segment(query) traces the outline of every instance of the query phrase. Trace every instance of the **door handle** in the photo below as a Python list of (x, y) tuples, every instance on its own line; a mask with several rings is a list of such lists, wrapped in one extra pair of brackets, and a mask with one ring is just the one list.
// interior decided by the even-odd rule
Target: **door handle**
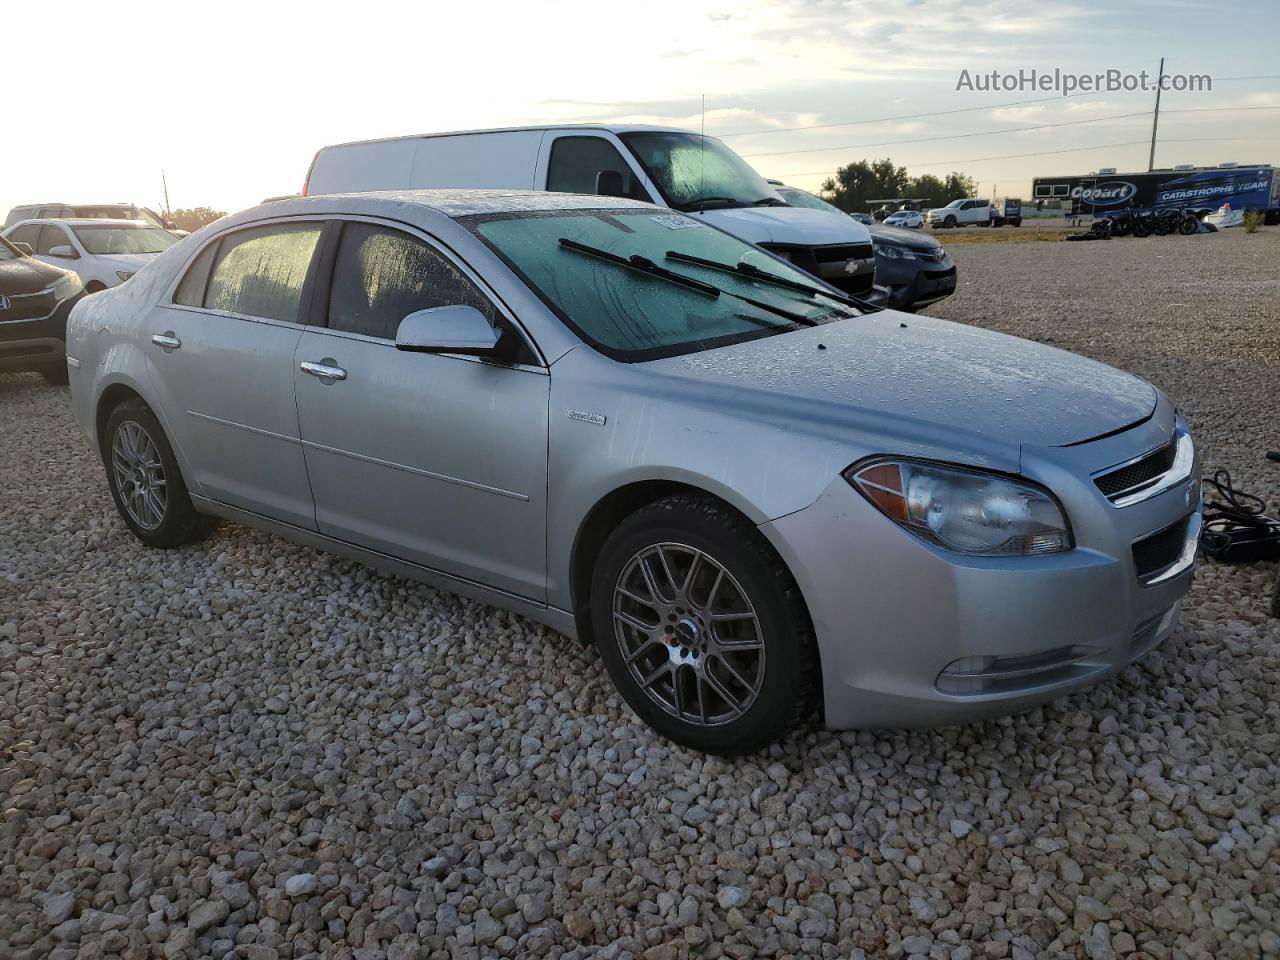
[(339, 381), (345, 380), (347, 376), (347, 371), (336, 365), (334, 360), (325, 357), (321, 362), (302, 361), (299, 368), (304, 372), (322, 380)]
[(170, 352), (181, 347), (181, 341), (171, 330), (161, 334), (156, 334), (152, 336), (151, 340), (154, 345), (162, 347), (166, 352)]

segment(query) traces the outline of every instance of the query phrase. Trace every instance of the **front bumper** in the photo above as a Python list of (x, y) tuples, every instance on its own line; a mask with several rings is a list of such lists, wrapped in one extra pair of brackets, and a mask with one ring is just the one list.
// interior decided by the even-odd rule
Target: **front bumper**
[(950, 296), (955, 292), (957, 279), (956, 267), (949, 255), (942, 261), (931, 260), (892, 258), (877, 256), (875, 272), (876, 284), (887, 289), (886, 303), (890, 308), (907, 311), (917, 310)]
[[(839, 476), (810, 507), (761, 526), (794, 573), (809, 608), (819, 645), (826, 721), (830, 727), (924, 727), (960, 723), (1030, 708), (1120, 670), (1160, 644), (1174, 631), (1182, 600), (1191, 583), (1201, 507), (1196, 463), (1188, 481), (1133, 507), (1116, 508), (1092, 485), (1091, 473), (1126, 459), (1115, 438), (1024, 456), (1024, 473), (1054, 490), (1067, 510), (1076, 538), (1075, 550), (1045, 557), (977, 558), (951, 553), (918, 540), (878, 512)], [(1183, 520), (1187, 542), (1169, 576), (1144, 585), (1135, 569), (1133, 543)], [(1172, 410), (1120, 436), (1130, 444), (1157, 443), (1172, 431)]]
[(80, 293), (59, 303), (48, 316), (34, 319), (0, 321), (0, 372), (40, 371), (65, 365), (65, 347), (66, 325), (70, 310), (84, 293)]

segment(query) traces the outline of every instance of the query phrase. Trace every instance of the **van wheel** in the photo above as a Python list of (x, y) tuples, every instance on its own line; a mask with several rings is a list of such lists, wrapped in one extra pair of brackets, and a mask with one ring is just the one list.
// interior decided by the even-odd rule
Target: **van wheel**
[(596, 645), (613, 681), (632, 709), (661, 735), (692, 749), (723, 755), (754, 752), (782, 738), (809, 713), (815, 701), (818, 676), (816, 646), (808, 614), (790, 572), (752, 524), (710, 497), (677, 495), (647, 506), (624, 520), (604, 544), (593, 576), (591, 610)]
[(135, 536), (148, 546), (168, 548), (189, 544), (201, 540), (211, 526), (195, 509), (191, 502), (172, 449), (154, 413), (141, 400), (130, 400), (118, 405), (109, 416), (102, 440), (104, 462), (113, 499), (120, 515)]

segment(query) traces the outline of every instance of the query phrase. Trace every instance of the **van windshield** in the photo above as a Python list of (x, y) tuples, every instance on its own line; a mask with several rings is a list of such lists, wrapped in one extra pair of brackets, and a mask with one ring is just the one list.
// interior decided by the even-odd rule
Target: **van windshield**
[(620, 138), (634, 154), (650, 178), (660, 189), (670, 207), (684, 211), (752, 206), (783, 206), (784, 202), (767, 182), (739, 156), (719, 140), (691, 133), (673, 132), (631, 132), (620, 134)]
[[(699, 351), (853, 316), (835, 291), (827, 294), (819, 280), (702, 221), (658, 208), (498, 214), (459, 219), (504, 260), (576, 334), (599, 351), (616, 359), (632, 362)], [(741, 262), (761, 272), (754, 277), (733, 268)]]

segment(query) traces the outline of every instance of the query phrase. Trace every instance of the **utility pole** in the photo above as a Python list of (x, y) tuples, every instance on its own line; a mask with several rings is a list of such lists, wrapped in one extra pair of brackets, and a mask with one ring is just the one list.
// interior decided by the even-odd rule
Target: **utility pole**
[(1148, 173), (1154, 169), (1154, 156), (1156, 147), (1161, 91), (1163, 83), (1163, 78), (1164, 58), (1162, 57), (1160, 61), (1159, 73), (1153, 118), (1153, 125), (1149, 158)]
[(171, 211), (167, 186), (167, 180), (164, 169), (161, 170), (164, 196), (165, 216), (168, 217), (171, 215)]

